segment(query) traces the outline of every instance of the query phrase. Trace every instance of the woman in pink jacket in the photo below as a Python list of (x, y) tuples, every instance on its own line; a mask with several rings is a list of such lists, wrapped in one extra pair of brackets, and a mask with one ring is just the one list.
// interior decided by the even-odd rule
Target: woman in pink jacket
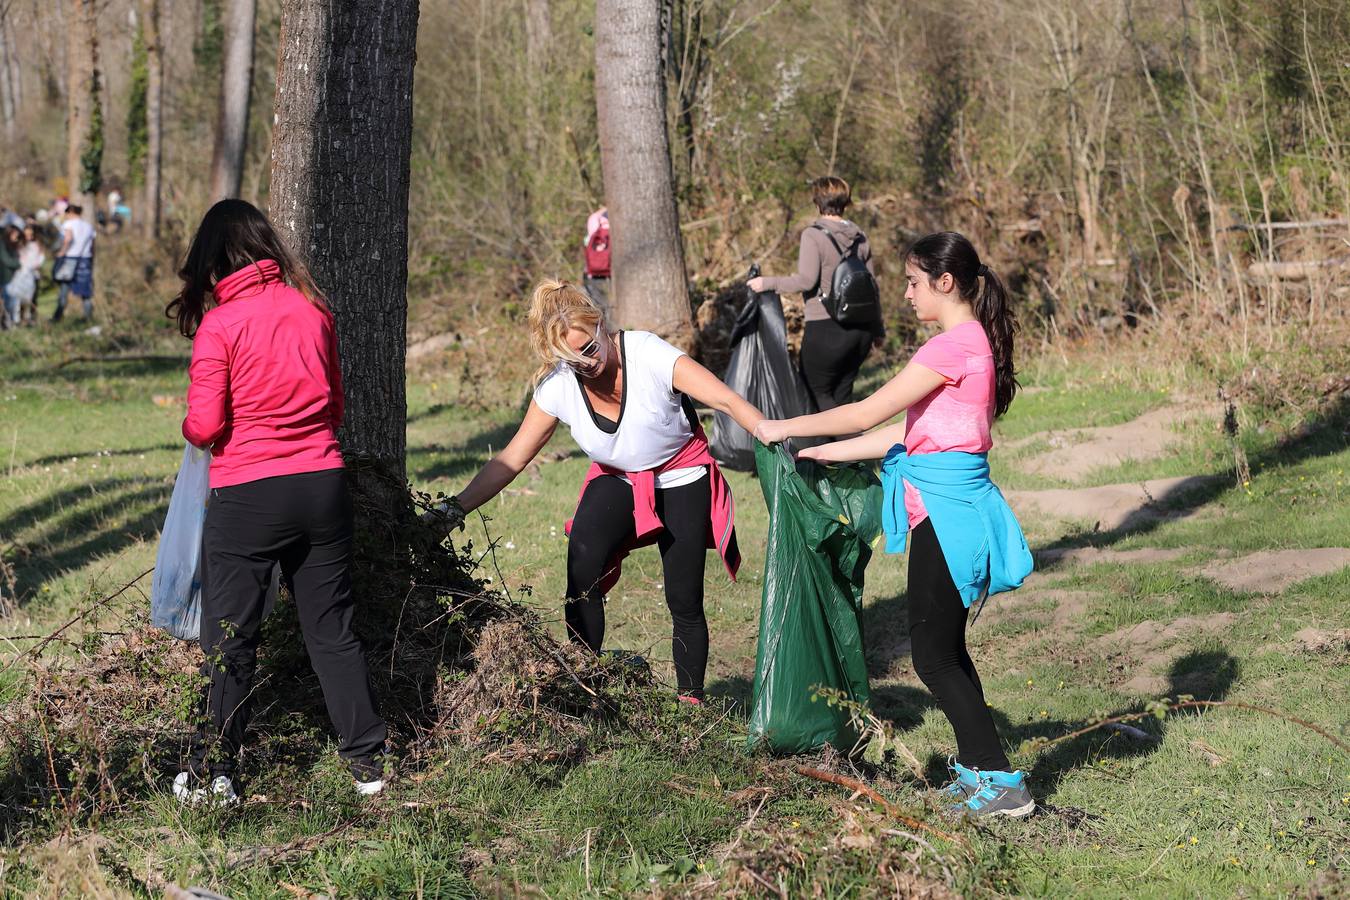
[(183, 288), (166, 310), (193, 344), (187, 414), (181, 430), (190, 444), (211, 449), (210, 490), (201, 557), (203, 673), (210, 682), (204, 701), (205, 722), (194, 740), (190, 760), (174, 782), (174, 792), (183, 802), (237, 803), (233, 775), (246, 728), (264, 601), (274, 563), (292, 586), (305, 643), (358, 791), (369, 795), (382, 789), (382, 756), (387, 727), (376, 710), (362, 648), (351, 630), (353, 603), (350, 573), (353, 516), (336, 431), (343, 417), (343, 395), (334, 318), (308, 272), (288, 251), (262, 213), (248, 202), (230, 199), (215, 204), (203, 217), (180, 273)]

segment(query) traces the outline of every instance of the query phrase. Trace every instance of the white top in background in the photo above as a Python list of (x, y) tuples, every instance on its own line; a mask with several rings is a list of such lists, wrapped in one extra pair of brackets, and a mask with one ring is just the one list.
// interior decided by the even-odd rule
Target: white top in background
[(72, 219), (64, 222), (61, 227), (64, 233), (71, 236), (70, 245), (66, 251), (65, 257), (85, 258), (92, 257), (95, 234), (94, 227), (82, 219)]
[[(561, 363), (535, 388), (534, 399), (541, 409), (568, 425), (573, 439), (591, 460), (629, 473), (652, 469), (671, 459), (693, 435), (682, 404), (682, 395), (673, 388), (673, 367), (683, 352), (650, 332), (628, 331), (621, 333), (624, 378), (623, 395), (616, 433), (608, 434), (595, 424), (575, 372)], [(664, 489), (693, 483), (705, 474), (705, 466), (674, 469), (657, 476), (657, 487)]]

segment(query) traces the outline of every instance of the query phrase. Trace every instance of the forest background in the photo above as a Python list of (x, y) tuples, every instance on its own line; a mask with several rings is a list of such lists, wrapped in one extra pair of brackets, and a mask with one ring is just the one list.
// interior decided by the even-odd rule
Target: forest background
[[(812, 218), (804, 182), (824, 172), (841, 173), (856, 187), (852, 215), (871, 235), (884, 289), (898, 293), (898, 251), (916, 236), (941, 227), (964, 231), (1010, 279), (1026, 324), (1038, 335), (1131, 325), (1162, 310), (1226, 322), (1243, 348), (1253, 321), (1272, 322), (1346, 295), (1336, 278), (1348, 250), (1340, 233), (1279, 226), (1349, 216), (1350, 9), (1334, 0), (1122, 0), (910, 3), (674, 0), (664, 6), (669, 129), (682, 233), (695, 306), (741, 275), (753, 259), (790, 266), (798, 230)], [(603, 200), (596, 124), (591, 3), (542, 0), (495, 4), (441, 0), (423, 5), (418, 37), (410, 219), (410, 343), (482, 315), (520, 317), (526, 288), (542, 274), (579, 275), (584, 217)], [(67, 158), (81, 157), (83, 179), (121, 188), (133, 201), (144, 182), (145, 4), (119, 0), (94, 4), (93, 50), (75, 45), (62, 21), (86, 4), (4, 0), (5, 165), (0, 168), (0, 193), (18, 207), (34, 207), (71, 188)], [(215, 135), (223, 41), (222, 0), (157, 1), (164, 71), (161, 245), (146, 257), (172, 265), (209, 196), (205, 167)], [(266, 205), (280, 5), (266, 0), (258, 5), (242, 196)], [(68, 83), (93, 58), (99, 114), (82, 139), (66, 132)], [(491, 355), (483, 381), (518, 380), (525, 362)], [(896, 346), (914, 335), (897, 310)]]

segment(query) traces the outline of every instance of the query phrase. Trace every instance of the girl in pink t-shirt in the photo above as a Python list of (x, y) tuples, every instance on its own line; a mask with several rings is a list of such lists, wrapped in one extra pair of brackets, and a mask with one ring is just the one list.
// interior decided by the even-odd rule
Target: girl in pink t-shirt
[[(866, 399), (813, 415), (760, 423), (754, 434), (767, 444), (791, 438), (843, 435), (867, 431), (905, 411), (906, 420), (854, 438), (803, 450), (799, 456), (827, 463), (880, 458), (902, 442), (909, 456), (942, 452), (984, 454), (991, 448), (990, 425), (1009, 407), (1017, 386), (1013, 362), (1014, 316), (1002, 280), (979, 260), (977, 251), (963, 235), (947, 232), (925, 236), (912, 246), (906, 256), (906, 295), (920, 321), (938, 324), (943, 331), (923, 345), (900, 373)], [(918, 490), (905, 481), (905, 503), (909, 524), (908, 626), (915, 669), (952, 724), (960, 751), (953, 767), (956, 777), (945, 793), (957, 804), (955, 809), (976, 816), (1026, 816), (1036, 808), (1021, 771), (1011, 771), (964, 637), (969, 612), (951, 575), (944, 552)]]

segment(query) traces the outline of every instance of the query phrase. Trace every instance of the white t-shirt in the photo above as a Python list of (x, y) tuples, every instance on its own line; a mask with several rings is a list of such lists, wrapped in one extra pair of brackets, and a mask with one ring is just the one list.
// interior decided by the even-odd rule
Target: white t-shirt
[(67, 257), (83, 258), (92, 257), (95, 234), (94, 227), (82, 219), (72, 219), (64, 222), (61, 227), (63, 232), (71, 237), (70, 244), (65, 253)]
[[(650, 332), (628, 331), (621, 333), (624, 381), (618, 426), (611, 435), (596, 423), (576, 373), (561, 363), (535, 388), (534, 401), (541, 409), (568, 425), (574, 441), (594, 461), (629, 473), (653, 469), (671, 459), (691, 438), (692, 432), (682, 404), (682, 395), (673, 388), (673, 368), (683, 352)], [(671, 470), (657, 475), (657, 487), (664, 489), (694, 483), (706, 473), (704, 465)]]

